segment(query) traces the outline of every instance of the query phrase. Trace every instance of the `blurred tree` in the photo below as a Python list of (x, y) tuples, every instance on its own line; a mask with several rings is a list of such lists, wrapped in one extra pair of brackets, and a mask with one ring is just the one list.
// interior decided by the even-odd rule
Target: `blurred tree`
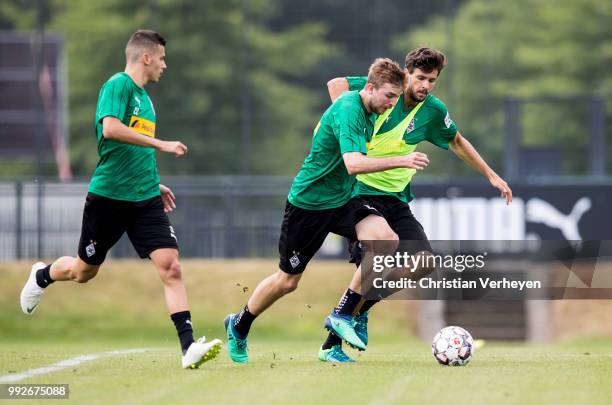
[(301, 163), (309, 146), (312, 131), (321, 112), (318, 108), (323, 89), (310, 90), (305, 86), (296, 84), (296, 78), (313, 68), (320, 60), (334, 51), (334, 47), (324, 41), (325, 30), (324, 25), (313, 23), (299, 25), (280, 31), (266, 29), (266, 21), (277, 13), (277, 1), (208, 0), (199, 2), (175, 0), (109, 0), (101, 2), (57, 0), (51, 29), (65, 31), (69, 66), (71, 154), (75, 171), (89, 175), (97, 160), (92, 120), (99, 88), (110, 75), (124, 68), (124, 46), (131, 33), (139, 28), (154, 28), (167, 38), (167, 71), (159, 84), (148, 86), (158, 114), (158, 137), (181, 140), (189, 146), (190, 152), (180, 163), (168, 156), (157, 155), (161, 172), (166, 174), (261, 173), (293, 173)]
[[(472, 0), (461, 6), (453, 20), (435, 16), (425, 27), (396, 36), (392, 42), (393, 49), (405, 51), (420, 45), (428, 45), (447, 51), (451, 48), (449, 67), (442, 77), (452, 75), (453, 91), (451, 95), (443, 85), (435, 91), (442, 99), (451, 98), (455, 101), (449, 108), (463, 133), (500, 169), (503, 150), (504, 99), (508, 96), (527, 98), (546, 96), (573, 96), (597, 94), (606, 99), (608, 123), (612, 116), (612, 77), (611, 73), (612, 45), (612, 2), (596, 0), (563, 0), (552, 2), (544, 0), (519, 0), (511, 2), (478, 0)], [(552, 145), (560, 148), (563, 153), (564, 174), (584, 174), (586, 165), (585, 147), (588, 141), (588, 105), (580, 104), (576, 101), (525, 105), (522, 123), (524, 145)]]
[(36, 24), (36, 9), (33, 0), (3, 0), (0, 4), (0, 30), (8, 31), (11, 30), (33, 30)]

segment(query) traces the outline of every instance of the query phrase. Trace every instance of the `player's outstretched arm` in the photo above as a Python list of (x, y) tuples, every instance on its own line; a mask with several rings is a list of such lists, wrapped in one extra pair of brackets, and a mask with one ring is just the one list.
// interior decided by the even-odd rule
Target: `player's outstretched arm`
[(162, 152), (171, 153), (178, 157), (180, 157), (187, 153), (187, 147), (179, 141), (164, 141), (141, 134), (131, 129), (115, 117), (108, 116), (103, 118), (102, 122), (103, 128), (102, 132), (105, 139), (112, 139), (124, 143), (147, 147), (152, 147)]
[(504, 180), (492, 169), (488, 165), (485, 161), (479, 154), (471, 143), (458, 132), (449, 144), (452, 151), (465, 162), (488, 179), (492, 186), (498, 189), (501, 193), (501, 197), (505, 199), (507, 204), (512, 203), (512, 190)]
[(346, 78), (342, 77), (337, 77), (327, 82), (327, 86), (331, 101), (333, 102), (343, 93), (349, 90), (349, 84)]
[(428, 165), (429, 161), (426, 154), (419, 152), (414, 152), (405, 156), (397, 156), (378, 158), (368, 157), (359, 152), (349, 152), (343, 154), (343, 159), (348, 172), (351, 175), (376, 172), (402, 167), (411, 168), (418, 170), (422, 170)]

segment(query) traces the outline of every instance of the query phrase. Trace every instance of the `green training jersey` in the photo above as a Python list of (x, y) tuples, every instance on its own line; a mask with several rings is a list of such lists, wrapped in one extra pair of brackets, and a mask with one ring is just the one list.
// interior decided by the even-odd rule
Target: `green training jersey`
[[(378, 117), (376, 122), (373, 136), (367, 147), (367, 155), (371, 157), (381, 157), (406, 155), (413, 152), (419, 143), (426, 140), (443, 149), (448, 149), (449, 143), (454, 137), (457, 132), (457, 127), (450, 117), (447, 108), (441, 100), (430, 94), (420, 103), (413, 107), (406, 109), (404, 105), (404, 95), (402, 94), (393, 108)], [(398, 168), (380, 172), (357, 175), (357, 182), (354, 189), (354, 195), (391, 195), (407, 203), (414, 198), (410, 190), (410, 183), (416, 169)], [(367, 77), (347, 77), (350, 90), (358, 90), (363, 88), (367, 81)]]
[(344, 93), (325, 112), (314, 130), (312, 144), (310, 151), (294, 180), (288, 196), (288, 201), (292, 204), (303, 209), (316, 210), (335, 208), (345, 204), (350, 200), (355, 177), (348, 174), (343, 159), (343, 154), (350, 152), (366, 153), (366, 143), (372, 136), (376, 114), (368, 113), (357, 90)]
[(110, 139), (105, 139), (102, 133), (102, 119), (109, 116), (117, 118), (124, 124), (139, 133), (146, 136), (155, 137), (156, 116), (153, 105), (146, 91), (135, 83), (127, 73), (121, 72), (114, 75), (102, 86), (99, 95), (95, 119), (95, 130), (97, 138), (99, 161), (92, 177), (88, 191), (112, 199), (128, 201), (141, 201), (160, 195), (158, 170), (157, 172), (154, 148), (128, 144)]

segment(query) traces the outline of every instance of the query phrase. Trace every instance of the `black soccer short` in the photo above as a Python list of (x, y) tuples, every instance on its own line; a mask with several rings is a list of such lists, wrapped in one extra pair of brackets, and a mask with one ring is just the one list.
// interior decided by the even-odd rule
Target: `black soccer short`
[(108, 251), (126, 231), (133, 246), (141, 258), (147, 258), (152, 251), (161, 248), (173, 248), (178, 249), (178, 245), (174, 230), (164, 209), (161, 195), (143, 201), (133, 202), (116, 200), (88, 193), (84, 208), (81, 235), (78, 250), (79, 257), (88, 264), (99, 265), (104, 261)]
[(279, 239), (280, 269), (289, 274), (298, 274), (304, 271), (308, 263), (320, 248), (327, 236), (331, 232), (350, 239), (356, 239), (355, 225), (370, 214), (381, 215), (374, 209), (366, 205), (358, 198), (353, 198), (345, 205), (337, 208), (321, 210), (306, 210), (293, 205), (287, 201)]
[[(392, 196), (374, 195), (359, 196), (363, 202), (371, 206), (381, 213), (391, 228), (398, 236), (401, 242), (400, 246), (410, 254), (417, 253), (421, 251), (432, 251), (428, 238), (422, 226), (412, 213), (408, 204)], [(350, 262), (359, 265), (362, 253), (360, 243), (354, 238), (349, 238), (349, 250)]]

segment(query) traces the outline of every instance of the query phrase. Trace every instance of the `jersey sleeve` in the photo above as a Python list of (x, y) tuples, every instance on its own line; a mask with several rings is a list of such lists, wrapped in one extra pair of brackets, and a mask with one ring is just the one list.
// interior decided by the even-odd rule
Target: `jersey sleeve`
[(348, 81), (349, 87), (349, 91), (351, 91), (358, 90), (358, 91), (362, 90), (365, 86), (367, 82), (367, 76), (347, 76), (346, 79)]
[(449, 144), (454, 138), (458, 131), (456, 125), (452, 119), (445, 105), (440, 104), (440, 109), (437, 108), (436, 118), (430, 123), (431, 127), (425, 132), (427, 133), (426, 138), (429, 142), (441, 148), (445, 149), (449, 149)]
[(343, 108), (336, 112), (334, 122), (334, 132), (338, 138), (341, 154), (352, 152), (359, 152), (364, 154), (367, 152), (364, 134), (364, 125), (363, 118), (360, 114), (360, 110), (351, 105)]
[(114, 78), (106, 82), (101, 89), (98, 104), (96, 115), (96, 122), (100, 122), (104, 117), (111, 116), (123, 120), (125, 115), (130, 96), (130, 86), (128, 86), (128, 81), (120, 77), (118, 78)]

